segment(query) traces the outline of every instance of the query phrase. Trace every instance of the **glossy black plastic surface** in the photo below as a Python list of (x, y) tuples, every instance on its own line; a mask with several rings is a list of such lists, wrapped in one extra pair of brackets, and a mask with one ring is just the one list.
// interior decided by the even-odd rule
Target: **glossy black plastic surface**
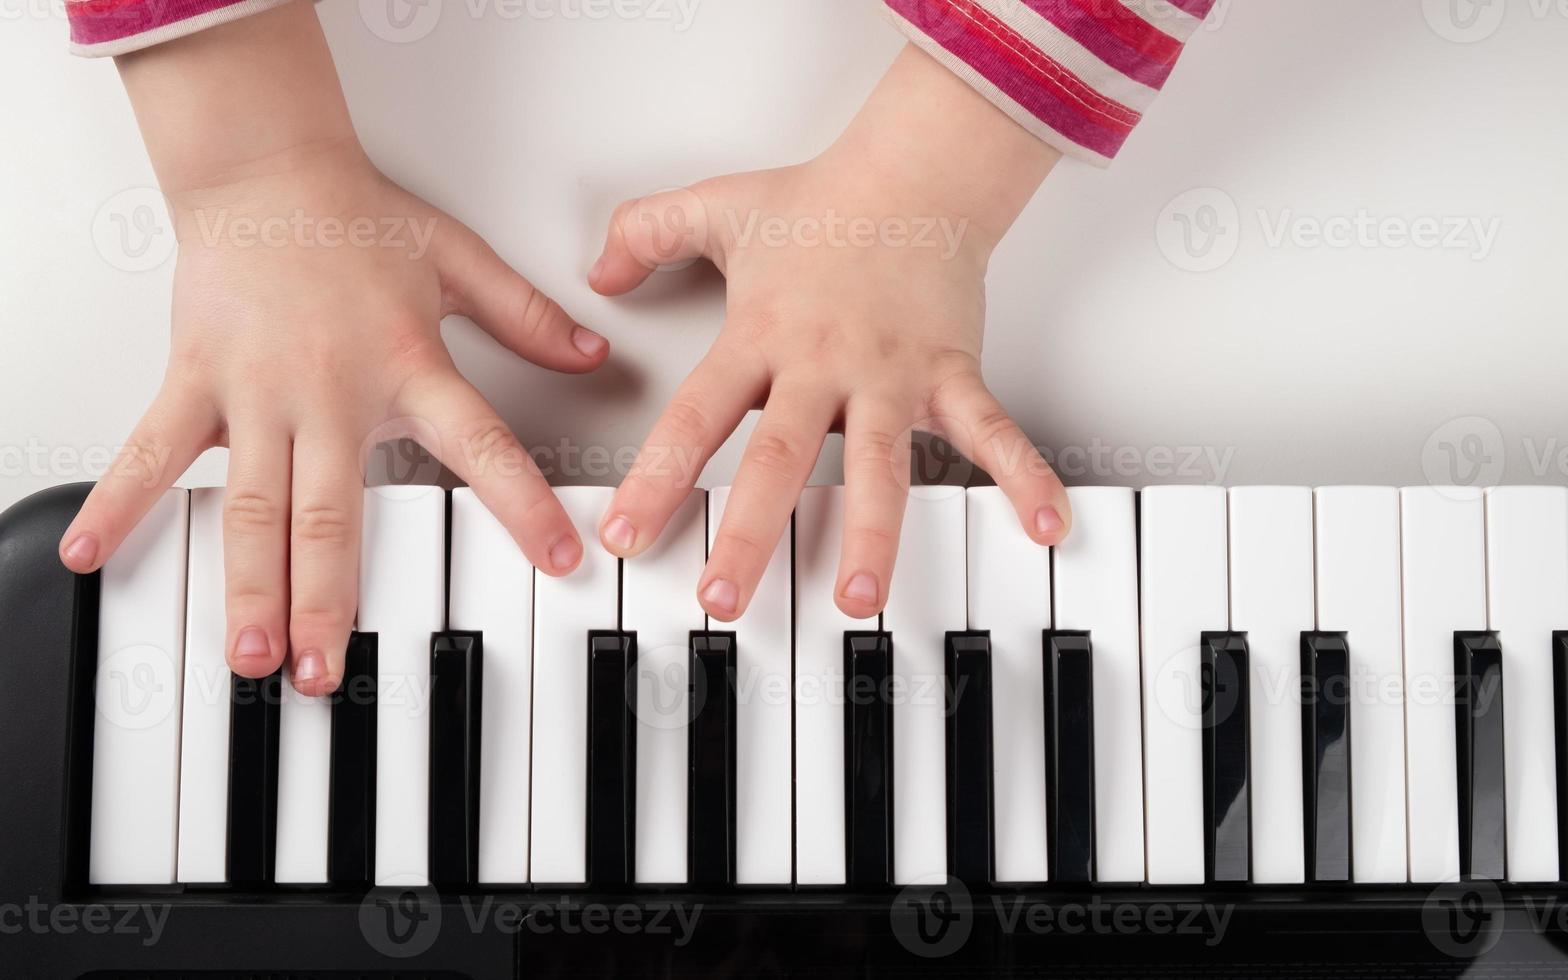
[(1307, 632), (1301, 638), (1303, 786), (1305, 865), (1306, 880), (1313, 882), (1348, 882), (1352, 877), (1349, 679), (1349, 651), (1345, 633)]
[(281, 669), (266, 677), (255, 679), (232, 675), (231, 684), (228, 803), (227, 818), (227, 880), (231, 883), (250, 886), (273, 882), (274, 875), (277, 814), (278, 761), (283, 673)]
[(432, 883), (440, 887), (477, 884), (483, 683), (483, 639), (478, 632), (453, 632), (436, 633), (432, 638), (431, 661), (429, 820), (429, 872)]
[(1204, 785), (1203, 790), (1206, 879), (1212, 883), (1241, 883), (1251, 880), (1250, 802), (1249, 659), (1245, 633), (1204, 632), (1201, 637), (1200, 658), (1203, 712), (1202, 724)]
[(373, 879), (375, 859), (375, 819), (377, 744), (376, 700), (378, 661), (378, 635), (374, 633), (353, 633), (347, 646), (343, 681), (332, 697), (329, 798), (328, 846), (329, 880), (337, 887), (365, 886)]
[(636, 636), (632, 633), (596, 631), (588, 635), (589, 661), (587, 842), (589, 885), (602, 888), (623, 888), (634, 882), (635, 855), (636, 699)]
[(883, 632), (849, 632), (845, 633), (846, 871), (850, 887), (879, 888), (892, 882), (893, 819), (893, 724), (892, 713), (893, 645), (891, 635)]
[(969, 885), (990, 883), (994, 877), (994, 858), (991, 645), (990, 635), (982, 632), (948, 632), (945, 639), (945, 672), (947, 707), (946, 785), (947, 789), (948, 875)]
[(734, 633), (693, 632), (690, 638), (689, 708), (692, 716), (688, 728), (689, 766), (689, 831), (688, 852), (689, 880), (693, 887), (720, 888), (735, 884), (736, 826), (736, 687), (737, 647)]
[(1079, 884), (1095, 878), (1095, 769), (1092, 642), (1089, 633), (1074, 631), (1046, 631), (1043, 638), (1046, 727), (1048, 868), (1054, 881)]
[(1457, 632), (1454, 639), (1455, 675), (1456, 757), (1458, 768), (1458, 786), (1460, 873), (1466, 879), (1504, 879), (1506, 831), (1504, 784), (1504, 685), (1501, 648), (1495, 632)]
[(1557, 809), (1560, 873), (1560, 878), (1568, 882), (1568, 630), (1553, 632), (1552, 650), (1557, 790)]

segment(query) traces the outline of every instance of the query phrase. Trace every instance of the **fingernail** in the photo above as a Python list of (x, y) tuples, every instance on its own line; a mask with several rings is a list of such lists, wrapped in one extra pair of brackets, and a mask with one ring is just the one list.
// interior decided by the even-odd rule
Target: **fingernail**
[(878, 587), (876, 578), (869, 573), (862, 572), (854, 575), (846, 585), (843, 591), (843, 597), (847, 599), (874, 604), (878, 598)]
[(582, 548), (575, 536), (567, 535), (559, 540), (550, 548), (549, 557), (552, 567), (558, 571), (568, 571), (577, 565), (582, 553)]
[(67, 547), (64, 554), (67, 560), (74, 566), (80, 568), (91, 567), (98, 552), (98, 541), (92, 534), (80, 534)]
[(235, 649), (236, 659), (263, 658), (269, 657), (271, 652), (270, 643), (265, 632), (259, 628), (251, 627), (241, 631), (237, 639)]
[(722, 579), (715, 579), (703, 590), (702, 597), (705, 603), (712, 609), (722, 613), (733, 613), (738, 606), (739, 596), (739, 591), (735, 583)]
[(573, 331), (571, 340), (573, 344), (585, 357), (597, 357), (603, 352), (607, 345), (606, 339), (584, 327), (578, 326)]
[(1035, 523), (1037, 535), (1048, 536), (1056, 534), (1064, 527), (1064, 523), (1059, 513), (1054, 507), (1048, 506), (1039, 509), (1036, 514)]
[(326, 670), (324, 657), (317, 651), (311, 649), (300, 655), (294, 671), (294, 677), (296, 681), (305, 682), (312, 681), (324, 676)]
[(602, 275), (605, 265), (605, 260), (602, 256), (594, 263), (589, 272), (588, 277), (590, 284), (596, 284)]
[(626, 518), (617, 516), (604, 527), (604, 537), (606, 542), (612, 549), (622, 552), (628, 552), (634, 547), (636, 540), (636, 532), (634, 527)]

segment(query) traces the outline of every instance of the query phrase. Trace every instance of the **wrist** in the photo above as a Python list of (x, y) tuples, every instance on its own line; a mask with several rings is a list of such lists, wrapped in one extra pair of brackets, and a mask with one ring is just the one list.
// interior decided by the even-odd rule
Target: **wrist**
[(917, 47), (908, 44), (846, 131), (826, 155), (858, 163), (884, 192), (969, 222), (987, 256), (1008, 230), (1061, 157), (1057, 151), (1022, 128), (968, 84)]
[(174, 208), (185, 206), (185, 200), (251, 180), (279, 175), (333, 160), (363, 159), (325, 39), (312, 4), (303, 0), (116, 59), (161, 186)]

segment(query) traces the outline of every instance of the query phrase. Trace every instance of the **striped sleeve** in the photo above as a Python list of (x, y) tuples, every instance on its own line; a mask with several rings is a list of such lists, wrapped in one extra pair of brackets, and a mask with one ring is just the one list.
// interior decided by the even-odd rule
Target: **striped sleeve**
[(65, 6), (69, 22), (72, 53), (85, 56), (116, 56), (168, 41), (282, 5), (291, 0), (66, 0)]
[(1107, 167), (1167, 80), (1186, 42), (1217, 0), (883, 0), (893, 22), (916, 44), (959, 75), (1036, 136), (1068, 155)]

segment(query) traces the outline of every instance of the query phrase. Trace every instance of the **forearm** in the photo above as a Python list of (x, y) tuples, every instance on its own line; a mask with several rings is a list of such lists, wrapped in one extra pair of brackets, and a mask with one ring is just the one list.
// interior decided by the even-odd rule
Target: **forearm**
[(119, 57), (117, 62), (161, 186), (175, 204), (206, 189), (284, 171), (319, 154), (358, 153), (358, 145), (332, 59), (312, 4), (303, 0), (171, 42)]
[(951, 215), (967, 219), (991, 247), (1004, 235), (1062, 156), (1058, 151), (1030, 134), (964, 81), (912, 44), (905, 48), (842, 137), (828, 153), (862, 161), (880, 186), (908, 202), (924, 202)]

